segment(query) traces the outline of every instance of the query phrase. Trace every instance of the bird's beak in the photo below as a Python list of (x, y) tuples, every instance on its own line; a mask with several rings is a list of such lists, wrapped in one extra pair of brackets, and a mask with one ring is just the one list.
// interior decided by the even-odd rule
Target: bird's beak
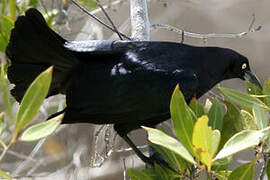
[(245, 80), (247, 80), (251, 83), (258, 87), (258, 88), (262, 89), (262, 86), (259, 81), (255, 74), (248, 70), (246, 71), (244, 76)]

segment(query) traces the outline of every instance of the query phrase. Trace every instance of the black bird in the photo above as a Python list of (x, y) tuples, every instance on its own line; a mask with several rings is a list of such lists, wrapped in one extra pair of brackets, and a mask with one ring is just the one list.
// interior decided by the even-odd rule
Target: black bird
[(67, 106), (64, 111), (65, 115), (62, 123), (77, 123), (114, 124), (114, 128), (117, 132), (134, 150), (139, 157), (147, 163), (152, 163), (152, 159), (142, 154), (128, 137), (127, 133), (142, 126), (153, 126), (170, 118), (169, 106), (172, 92), (178, 83), (188, 103), (193, 96), (200, 97), (222, 80), (235, 78), (246, 79), (261, 88), (259, 81), (251, 72), (248, 59), (242, 55), (230, 49), (215, 47), (196, 47), (179, 43), (147, 41), (140, 42), (136, 41), (110, 41), (106, 40), (90, 41), (67, 41), (61, 37), (48, 27), (42, 15), (35, 9), (29, 9), (24, 16), (19, 16), (11, 33), (10, 41), (6, 49), (6, 54), (12, 65), (8, 69), (8, 78), (15, 86), (10, 93), (20, 102), (27, 88), (37, 75), (49, 67), (54, 66), (53, 78), (48, 97), (60, 93), (66, 94), (66, 102)]

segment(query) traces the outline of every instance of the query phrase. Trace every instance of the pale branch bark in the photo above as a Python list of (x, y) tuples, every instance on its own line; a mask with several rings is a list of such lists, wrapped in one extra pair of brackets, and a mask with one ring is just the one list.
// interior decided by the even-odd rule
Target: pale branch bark
[(130, 15), (131, 21), (132, 35), (132, 39), (140, 41), (146, 40), (147, 42), (150, 38), (150, 25), (148, 15), (147, 4), (146, 0), (130, 0)]
[(255, 27), (257, 28), (252, 28), (250, 27), (248, 31), (244, 31), (239, 33), (226, 33), (222, 34), (214, 33), (204, 34), (200, 33), (188, 32), (176, 27), (172, 26), (173, 25), (161, 24), (152, 24), (151, 27), (153, 29), (164, 29), (175, 32), (182, 35), (182, 39), (184, 35), (185, 36), (202, 39), (217, 38), (240, 38), (248, 34), (248, 33), (255, 32), (259, 31), (261, 28), (261, 26)]

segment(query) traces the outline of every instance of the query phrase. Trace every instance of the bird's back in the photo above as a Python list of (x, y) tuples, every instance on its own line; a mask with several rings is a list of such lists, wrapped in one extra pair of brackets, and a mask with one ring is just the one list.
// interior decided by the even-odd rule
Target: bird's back
[[(126, 42), (116, 41), (111, 48), (118, 50), (115, 54), (111, 52), (110, 55), (98, 55), (94, 60), (92, 55), (89, 61), (85, 52), (84, 57), (80, 54), (81, 63), (74, 72), (73, 78), (72, 82), (67, 91), (67, 107), (75, 111), (79, 114), (87, 115), (89, 123), (113, 123), (137, 122), (170, 113), (169, 112), (169, 106), (171, 95), (177, 83), (179, 83), (179, 72), (182, 79), (187, 82), (195, 77), (184, 77), (182, 71), (192, 71), (192, 62), (195, 58), (187, 51), (192, 51), (192, 47), (178, 43), (150, 42)], [(189, 91), (191, 88), (188, 87), (183, 89), (187, 99), (190, 99), (195, 92)], [(193, 86), (192, 83), (187, 86)]]

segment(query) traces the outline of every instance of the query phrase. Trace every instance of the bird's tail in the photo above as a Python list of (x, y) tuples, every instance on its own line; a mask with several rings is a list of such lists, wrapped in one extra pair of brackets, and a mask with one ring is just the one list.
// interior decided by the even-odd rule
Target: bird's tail
[(12, 65), (8, 69), (8, 78), (10, 82), (15, 84), (15, 88), (11, 90), (11, 94), (20, 102), (26, 90), (31, 83), (39, 74), (50, 66), (54, 66), (53, 79), (48, 96), (64, 92), (69, 81), (73, 69), (78, 64), (78, 60), (76, 58), (69, 50), (64, 47), (65, 40), (52, 30), (49, 28), (40, 12), (35, 9), (29, 9), (24, 16), (20, 16), (15, 23), (15, 26), (11, 33), (10, 41), (6, 49), (6, 54)]

